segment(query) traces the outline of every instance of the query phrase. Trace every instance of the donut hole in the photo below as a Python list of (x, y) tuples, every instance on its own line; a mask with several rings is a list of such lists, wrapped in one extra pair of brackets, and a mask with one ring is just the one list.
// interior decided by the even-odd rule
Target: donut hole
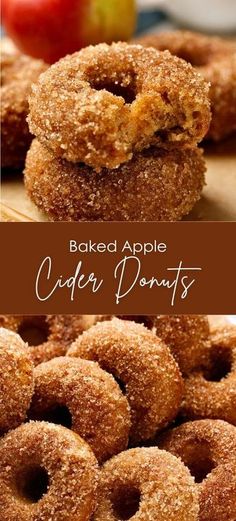
[(207, 456), (196, 454), (196, 459), (189, 464), (188, 467), (192, 476), (195, 478), (196, 483), (202, 483), (210, 472), (214, 469), (214, 465), (211, 460), (209, 456)]
[(233, 361), (232, 356), (232, 352), (230, 348), (226, 348), (221, 346), (213, 346), (210, 356), (210, 368), (204, 371), (204, 376), (207, 381), (218, 382), (227, 377), (230, 372), (231, 372), (232, 368)]
[(209, 62), (209, 57), (207, 52), (205, 53), (194, 53), (190, 51), (186, 50), (182, 49), (184, 50), (181, 50), (175, 54), (177, 57), (182, 59), (189, 63), (194, 67), (199, 67), (207, 65)]
[(47, 422), (55, 424), (60, 425), (69, 429), (73, 428), (72, 427), (72, 416), (67, 406), (59, 404), (54, 404), (48, 409), (46, 410), (41, 414), (33, 418), (42, 421), (47, 421)]
[(46, 316), (40, 316), (34, 317), (25, 318), (20, 324), (18, 328), (18, 333), (21, 337), (23, 341), (29, 344), (29, 346), (36, 346), (40, 345), (44, 343), (48, 340), (49, 334), (49, 326), (46, 320)]
[(90, 81), (90, 83), (91, 87), (98, 91), (105, 90), (116, 96), (121, 97), (123, 98), (126, 104), (131, 104), (135, 101), (136, 97), (136, 89), (133, 81), (129, 83), (131, 84), (125, 85), (122, 84), (122, 81), (116, 80), (112, 81), (108, 79), (104, 80), (99, 79), (95, 79)]
[(140, 500), (141, 498), (139, 490), (135, 487), (131, 486), (122, 486), (115, 490), (112, 497), (112, 504), (113, 510), (115, 517), (121, 521), (126, 521), (130, 519), (138, 512), (140, 505)]
[(49, 485), (49, 477), (47, 472), (44, 467), (36, 465), (34, 466), (30, 466), (21, 471), (17, 477), (17, 489), (20, 497), (28, 502), (32, 503), (36, 503), (47, 493)]

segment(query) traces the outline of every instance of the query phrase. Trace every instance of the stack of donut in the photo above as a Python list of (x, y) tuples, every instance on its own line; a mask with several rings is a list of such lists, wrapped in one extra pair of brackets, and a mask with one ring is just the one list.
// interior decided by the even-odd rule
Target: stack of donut
[(209, 86), (191, 65), (169, 53), (126, 43), (116, 43), (111, 45), (103, 44), (91, 46), (61, 60), (49, 68), (34, 86), (30, 98), (30, 114), (28, 120), (31, 131), (36, 137), (28, 153), (25, 171), (25, 181), (27, 192), (36, 205), (53, 220), (80, 221), (86, 220), (151, 221), (165, 220), (170, 221), (179, 220), (190, 211), (200, 196), (204, 183), (205, 163), (201, 151), (197, 146), (206, 134), (210, 123), (210, 106), (208, 96)]
[[(78, 317), (78, 323), (88, 326), (79, 329), (71, 316), (69, 325), (59, 317), (61, 336), (76, 338), (72, 344), (68, 342), (63, 354), (55, 351), (37, 366), (33, 365), (31, 350), (16, 331), (16, 317), (5, 317), (5, 328), (0, 328), (0, 470), (0, 521), (9, 521), (157, 521), (236, 521), (236, 419), (235, 415), (236, 391), (236, 327), (226, 326), (211, 330), (206, 316), (159, 316), (111, 318), (93, 315), (88, 325), (88, 317)], [(18, 331), (22, 334), (21, 324), (25, 317), (19, 318)], [(55, 329), (56, 317), (49, 316), (46, 321), (54, 320)]]

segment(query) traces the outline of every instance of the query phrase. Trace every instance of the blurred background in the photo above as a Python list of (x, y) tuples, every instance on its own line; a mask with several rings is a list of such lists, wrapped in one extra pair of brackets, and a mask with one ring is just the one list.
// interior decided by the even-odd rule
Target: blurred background
[(180, 28), (187, 28), (214, 34), (236, 34), (236, 0), (142, 0), (137, 0), (139, 15), (138, 32), (156, 31)]

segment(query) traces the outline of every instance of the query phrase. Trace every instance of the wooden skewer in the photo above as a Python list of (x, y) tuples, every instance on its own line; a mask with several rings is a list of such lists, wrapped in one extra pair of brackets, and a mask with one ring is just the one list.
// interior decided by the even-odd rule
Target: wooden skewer
[(1, 203), (0, 214), (1, 218), (1, 222), (36, 222), (33, 219), (23, 214), (3, 203)]

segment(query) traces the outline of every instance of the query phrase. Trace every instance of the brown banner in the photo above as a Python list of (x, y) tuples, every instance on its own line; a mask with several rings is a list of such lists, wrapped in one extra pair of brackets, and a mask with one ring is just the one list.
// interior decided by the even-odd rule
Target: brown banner
[(219, 223), (184, 222), (180, 223), (82, 223), (78, 224), (58, 223), (1, 223), (1, 298), (0, 313), (9, 314), (45, 314), (54, 313), (149, 314), (194, 313), (231, 314), (236, 312), (236, 279), (235, 275), (236, 257), (235, 239), (236, 223)]

